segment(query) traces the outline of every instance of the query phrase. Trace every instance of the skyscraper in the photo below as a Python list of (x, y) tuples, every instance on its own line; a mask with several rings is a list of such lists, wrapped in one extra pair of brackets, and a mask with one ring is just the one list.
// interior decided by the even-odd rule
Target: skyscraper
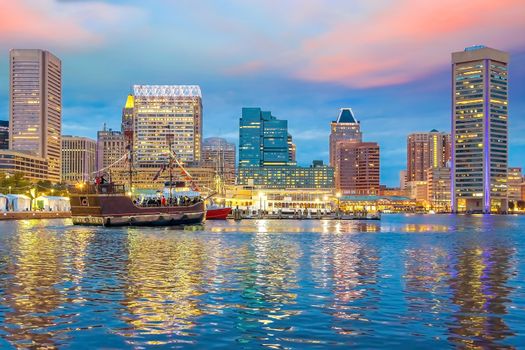
[(295, 165), (290, 160), (290, 151), (288, 141), (288, 121), (275, 118), (269, 111), (263, 111), (259, 108), (243, 108), (240, 121), (239, 156), (239, 167), (250, 167), (286, 165)]
[(157, 168), (166, 162), (167, 151), (171, 148), (182, 162), (193, 162), (201, 160), (202, 126), (202, 99), (200, 87), (192, 85), (134, 85), (133, 90), (133, 140), (134, 162), (135, 166), (147, 168)]
[(0, 150), (7, 150), (9, 147), (9, 122), (4, 120), (0, 120)]
[(288, 134), (288, 121), (275, 118), (269, 111), (263, 111), (259, 108), (243, 108), (240, 120), (239, 137), (239, 184), (256, 186), (264, 188), (284, 189), (289, 188), (333, 188), (333, 168), (321, 165), (309, 167), (298, 167), (293, 159), (294, 147), (291, 135)]
[(335, 156), (335, 167), (336, 189), (346, 195), (378, 195), (380, 187), (380, 152), (378, 143), (368, 142), (357, 142), (350, 140), (337, 141)]
[(341, 108), (338, 117), (336, 121), (331, 122), (331, 131), (329, 141), (329, 148), (330, 166), (335, 167), (336, 155), (336, 142), (345, 140), (349, 141), (362, 142), (362, 134), (360, 130), (360, 124), (355, 117), (351, 108)]
[(454, 211), (480, 211), (487, 213), (507, 210), (507, 169), (508, 147), (507, 132), (508, 104), (508, 73), (507, 69), (509, 57), (508, 53), (483, 46), (474, 46), (459, 52), (452, 53), (452, 155), (452, 179), (451, 183), (452, 207)]
[(9, 110), (10, 122), (10, 149), (43, 158), (48, 162), (48, 179), (55, 182), (59, 182), (61, 178), (61, 124), (62, 92), (61, 61), (55, 56), (47, 51), (36, 49), (12, 49), (10, 53), (10, 106)]
[(63, 135), (62, 138), (62, 181), (68, 183), (73, 183), (87, 181), (91, 180), (95, 176), (96, 164), (96, 155), (97, 143), (96, 141), (86, 137)]
[(445, 167), (451, 156), (451, 139), (450, 134), (434, 130), (429, 132), (419, 133), (412, 133), (407, 138), (407, 181), (427, 181), (427, 173), (430, 168), (434, 168)]
[(203, 139), (202, 150), (202, 160), (203, 167), (211, 168), (215, 170), (218, 174), (222, 176), (225, 183), (233, 184), (235, 180), (236, 148), (235, 144), (227, 142), (225, 139), (217, 137), (212, 137)]

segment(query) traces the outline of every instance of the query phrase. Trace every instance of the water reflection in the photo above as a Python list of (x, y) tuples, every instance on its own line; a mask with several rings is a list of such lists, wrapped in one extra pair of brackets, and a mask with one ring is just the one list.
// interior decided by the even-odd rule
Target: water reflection
[(253, 237), (249, 248), (241, 250), (239, 258), (242, 267), (237, 277), (239, 281), (239, 291), (241, 299), (236, 311), (238, 320), (235, 325), (240, 334), (236, 340), (242, 344), (260, 343), (265, 346), (273, 348), (280, 347), (279, 332), (289, 331), (293, 324), (291, 317), (301, 312), (291, 307), (296, 303), (297, 295), (296, 291), (299, 287), (297, 283), (297, 270), (299, 266), (298, 260), (301, 256), (301, 252), (297, 244), (283, 239), (278, 236), (262, 234)]
[(56, 318), (52, 313), (64, 300), (64, 295), (54, 286), (62, 280), (61, 262), (58, 255), (59, 247), (59, 241), (52, 235), (46, 235), (30, 230), (23, 230), (16, 239), (12, 247), (15, 260), (7, 267), (12, 279), (6, 281), (4, 303), (8, 304), (9, 310), (5, 314), (2, 330), (7, 333), (6, 338), (11, 342), (21, 345), (43, 347), (56, 347), (55, 339), (56, 334), (47, 332), (39, 332), (39, 329), (54, 326), (57, 322)]
[(513, 288), (506, 285), (512, 271), (511, 263), (514, 249), (503, 247), (493, 247), (487, 248), (479, 246), (479, 247), (461, 249), (458, 253), (457, 260), (452, 270), (453, 275), (449, 282), (452, 292), (452, 301), (459, 307), (453, 316), (454, 322), (450, 322), (449, 328), (451, 333), (450, 340), (455, 343), (464, 347), (474, 349), (504, 347), (499, 341), (514, 334), (506, 324), (502, 316), (507, 313), (506, 303), (510, 302), (508, 297)]
[[(312, 260), (312, 268), (313, 278), (319, 291), (331, 290), (332, 295), (319, 307), (330, 310), (332, 328), (338, 333), (348, 335), (363, 333), (364, 329), (358, 330), (354, 321), (368, 322), (367, 313), (371, 312), (377, 308), (378, 294), (377, 285), (379, 260), (377, 249), (352, 240), (346, 236), (336, 235), (321, 236), (314, 246)], [(325, 299), (324, 295), (320, 295), (321, 299)]]
[[(182, 336), (190, 336), (189, 330), (195, 326), (194, 318), (202, 314), (201, 308), (198, 297), (204, 292), (202, 288), (205, 283), (203, 275), (209, 266), (205, 266), (205, 252), (202, 241), (196, 238), (186, 237), (175, 238), (164, 235), (150, 235), (133, 231), (128, 234), (128, 252), (127, 274), (124, 289), (124, 299), (122, 303), (128, 311), (121, 317), (130, 325), (129, 329), (122, 332), (124, 336), (142, 337), (150, 335), (171, 334)], [(169, 342), (169, 338), (158, 338), (152, 343), (161, 344)]]
[(172, 229), (149, 229), (133, 228), (111, 229), (67, 226), (61, 220), (41, 221), (0, 222), (0, 347), (10, 345), (19, 348), (145, 348), (155, 345), (163, 347), (222, 348), (242, 347), (299, 348), (359, 345), (367, 347), (430, 347), (489, 348), (518, 347), (525, 330), (525, 247), (521, 234), (525, 228), (525, 217), (385, 216), (381, 222), (319, 221), (258, 221), (207, 223), (204, 230), (195, 232)]

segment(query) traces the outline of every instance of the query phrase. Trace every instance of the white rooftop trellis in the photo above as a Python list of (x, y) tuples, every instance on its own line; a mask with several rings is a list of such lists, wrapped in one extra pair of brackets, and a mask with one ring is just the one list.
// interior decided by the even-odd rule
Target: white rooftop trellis
[(134, 96), (159, 96), (182, 97), (202, 97), (200, 87), (197, 85), (133, 85)]

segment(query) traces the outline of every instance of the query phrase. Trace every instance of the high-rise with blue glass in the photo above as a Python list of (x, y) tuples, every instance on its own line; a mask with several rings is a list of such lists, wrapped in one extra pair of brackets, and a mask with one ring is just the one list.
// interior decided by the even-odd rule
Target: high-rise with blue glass
[(290, 153), (288, 139), (288, 121), (275, 118), (269, 111), (263, 111), (259, 108), (243, 108), (240, 123), (239, 158), (239, 167), (246, 167), (275, 166), (292, 165), (296, 164), (290, 160)]
[(297, 166), (295, 160), (295, 146), (292, 141), (292, 137), (288, 133), (288, 124), (286, 120), (277, 119), (268, 111), (263, 111), (259, 108), (243, 108), (240, 120), (239, 139), (239, 175), (238, 180), (239, 184), (270, 188), (332, 188), (334, 184), (333, 168), (319, 164), (308, 167)]
[(509, 58), (508, 53), (483, 46), (475, 46), (452, 54), (452, 162), (451, 183), (452, 205), (453, 211), (480, 212), (486, 213), (507, 211), (507, 191), (508, 133), (507, 129), (508, 109), (508, 73), (507, 69)]

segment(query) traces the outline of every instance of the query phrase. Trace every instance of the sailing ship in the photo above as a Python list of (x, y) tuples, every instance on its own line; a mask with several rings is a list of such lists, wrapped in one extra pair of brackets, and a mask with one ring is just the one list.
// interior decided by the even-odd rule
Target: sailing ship
[[(130, 226), (162, 226), (200, 224), (205, 218), (206, 212), (204, 202), (191, 176), (182, 165), (173, 151), (171, 146), (171, 142), (168, 138), (169, 150), (169, 162), (168, 166), (170, 179), (165, 185), (164, 192), (153, 198), (138, 198), (132, 199), (133, 179), (133, 163), (131, 142), (132, 138), (132, 131), (126, 131), (126, 136), (128, 140), (127, 153), (129, 168), (129, 189), (127, 193), (124, 185), (105, 181), (103, 177), (98, 177), (94, 184), (82, 184), (70, 189), (70, 198), (72, 218), (73, 223), (79, 225)], [(173, 181), (172, 169), (175, 163), (187, 181)], [(164, 165), (155, 176), (158, 177), (165, 169)]]
[(222, 206), (217, 203), (212, 201), (211, 198), (212, 197), (217, 194), (224, 198), (225, 194), (224, 177), (224, 165), (225, 161), (223, 145), (222, 145), (220, 140), (219, 143), (216, 158), (216, 173), (214, 181), (215, 187), (214, 193), (210, 196), (210, 202), (207, 206), (206, 211), (206, 220), (226, 220), (232, 211), (231, 207)]

